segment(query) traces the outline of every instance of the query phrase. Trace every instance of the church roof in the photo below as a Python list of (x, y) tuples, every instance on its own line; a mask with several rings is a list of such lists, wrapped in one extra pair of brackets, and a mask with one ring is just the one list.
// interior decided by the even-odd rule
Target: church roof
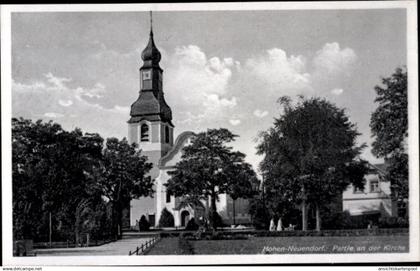
[(190, 138), (195, 136), (195, 133), (191, 131), (185, 131), (182, 133), (176, 138), (175, 143), (171, 150), (168, 151), (168, 152), (165, 156), (161, 157), (158, 163), (158, 167), (161, 168), (165, 167), (166, 163), (172, 159), (185, 145), (185, 142)]
[(161, 54), (154, 42), (152, 28), (150, 31), (149, 37), (149, 41), (146, 47), (143, 51), (141, 55), (141, 57), (144, 62), (143, 68), (144, 67), (159, 67), (159, 63), (161, 59)]
[(131, 105), (131, 109), (130, 114), (131, 118), (129, 121), (129, 123), (133, 122), (140, 117), (142, 117), (151, 121), (155, 120), (159, 120), (167, 122), (171, 122), (172, 118), (172, 112), (170, 108), (167, 104), (161, 91), (155, 92), (157, 91), (141, 91), (139, 96), (137, 100)]
[(161, 85), (161, 83), (156, 75), (162, 72), (162, 70), (159, 66), (159, 62), (161, 59), (161, 55), (154, 42), (152, 26), (152, 20), (151, 25), (149, 41), (141, 56), (144, 62), (140, 70), (146, 68), (152, 70), (154, 74), (150, 80), (152, 81), (150, 86), (141, 89), (139, 97), (131, 106), (130, 115), (131, 117), (128, 123), (134, 123), (144, 119), (151, 121), (161, 121), (170, 123), (173, 126), (171, 122), (172, 118), (172, 112), (165, 100)]

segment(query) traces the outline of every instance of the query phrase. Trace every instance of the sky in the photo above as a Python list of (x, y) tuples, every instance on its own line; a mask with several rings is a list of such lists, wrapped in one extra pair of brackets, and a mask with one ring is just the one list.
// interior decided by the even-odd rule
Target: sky
[[(397, 68), (407, 64), (406, 39), (406, 14), (404, 9), (371, 9), (367, 10), (282, 10), (238, 11), (162, 11), (153, 13), (154, 40), (162, 54), (163, 84), (166, 101), (172, 109), (176, 136), (187, 130), (198, 132), (211, 128), (224, 127), (239, 135), (232, 147), (248, 155), (246, 159), (256, 170), (262, 157), (255, 154), (259, 132), (269, 129), (281, 112), (277, 99), (285, 94), (295, 99), (299, 94), (308, 97), (322, 97), (342, 108), (346, 108), (346, 112), (361, 134), (358, 138), (358, 144), (368, 144), (361, 157), (374, 163), (382, 161), (371, 155), (372, 136), (369, 126), (371, 113), (376, 109), (374, 86), (381, 83), (381, 78), (390, 76)], [(139, 68), (142, 63), (140, 55), (147, 43), (150, 26), (148, 12), (54, 12), (34, 13), (12, 13), (12, 116), (34, 119), (53, 120), (69, 130), (78, 127), (87, 132), (96, 132), (105, 137), (127, 137), (130, 105), (139, 97)]]

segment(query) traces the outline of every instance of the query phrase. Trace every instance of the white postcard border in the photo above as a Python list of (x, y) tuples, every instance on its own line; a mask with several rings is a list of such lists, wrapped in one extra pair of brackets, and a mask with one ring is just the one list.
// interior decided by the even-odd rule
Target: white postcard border
[[(2, 182), (3, 242), (2, 246), (4, 265), (11, 265), (164, 265), (207, 264), (244, 264), (267, 263), (319, 263), (392, 262), (419, 261), (419, 181), (418, 94), (418, 76), (417, 5), (415, 1), (387, 1), (367, 2), (301, 2), (219, 3), (148, 4), (62, 5), (15, 5), (1, 6), (1, 61), (2, 149)], [(262, 10), (275, 9), (290, 10), (313, 9), (379, 9), (402, 8), (407, 9), (407, 62), (409, 89), (409, 146), (413, 146), (410, 150), (409, 168), (410, 188), (410, 232), (409, 253), (342, 254), (312, 254), (260, 255), (238, 255), (146, 256), (136, 257), (130, 256), (85, 256), (75, 257), (71, 256), (59, 257), (12, 257), (12, 230), (11, 143), (11, 87), (12, 83), (11, 72), (11, 12), (99, 12), (150, 11), (185, 11), (208, 10)]]

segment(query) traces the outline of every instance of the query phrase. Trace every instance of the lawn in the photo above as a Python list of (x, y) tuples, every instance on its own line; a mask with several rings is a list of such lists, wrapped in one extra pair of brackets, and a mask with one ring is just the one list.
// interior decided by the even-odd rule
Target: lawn
[(146, 255), (181, 255), (183, 254), (181, 248), (179, 248), (179, 242), (178, 238), (174, 237), (169, 237), (167, 238), (163, 238), (154, 245), (152, 249), (147, 252)]
[[(407, 235), (400, 236), (370, 236), (334, 237), (315, 237), (311, 236), (301, 237), (250, 237), (246, 240), (210, 240), (188, 241), (193, 248), (195, 254), (259, 254), (263, 253), (268, 254), (288, 254), (292, 253), (296, 254), (309, 253), (403, 253), (409, 251), (408, 244), (409, 239)], [(163, 238), (149, 251), (148, 255), (158, 255), (183, 254), (178, 245), (178, 238)]]

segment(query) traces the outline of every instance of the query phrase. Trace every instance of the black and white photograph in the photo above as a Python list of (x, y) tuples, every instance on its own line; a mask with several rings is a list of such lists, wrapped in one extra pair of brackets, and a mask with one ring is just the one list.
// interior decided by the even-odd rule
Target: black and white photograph
[(2, 199), (3, 265), (156, 265), (286, 263), (419, 262), (419, 194), (417, 1), (361, 2), (188, 3), (169, 4), (11, 5), (1, 7)]

